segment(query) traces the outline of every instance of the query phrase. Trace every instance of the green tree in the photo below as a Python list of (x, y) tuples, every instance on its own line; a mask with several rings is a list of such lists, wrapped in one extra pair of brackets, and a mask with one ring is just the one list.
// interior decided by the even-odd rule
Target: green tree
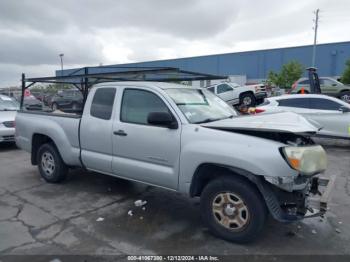
[(269, 72), (268, 77), (268, 82), (273, 84), (281, 88), (291, 88), (292, 84), (302, 76), (304, 69), (303, 65), (296, 61), (291, 61), (288, 63), (283, 65), (281, 70), (279, 73), (271, 71)]
[(341, 82), (345, 84), (350, 84), (350, 59), (348, 60), (347, 60), (345, 69), (343, 73), (341, 78)]

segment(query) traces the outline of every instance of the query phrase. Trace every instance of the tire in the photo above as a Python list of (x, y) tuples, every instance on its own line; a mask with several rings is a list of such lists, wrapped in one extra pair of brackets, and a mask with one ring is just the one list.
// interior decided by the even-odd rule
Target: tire
[(253, 241), (263, 230), (268, 214), (267, 208), (263, 198), (254, 185), (239, 177), (221, 177), (208, 183), (202, 192), (200, 205), (202, 218), (209, 229), (214, 235), (225, 240), (238, 243), (245, 243)]
[(77, 111), (78, 109), (78, 104), (75, 102), (73, 102), (72, 105), (72, 109), (73, 111)]
[(340, 95), (339, 98), (345, 102), (350, 103), (350, 91), (344, 91), (343, 93), (342, 91)]
[(240, 97), (240, 102), (241, 106), (242, 104), (248, 107), (252, 107), (256, 105), (256, 100), (255, 96), (251, 93), (243, 93)]
[(53, 111), (54, 111), (58, 110), (58, 106), (57, 103), (52, 103), (52, 107), (51, 105)]
[(37, 154), (37, 158), (38, 168), (41, 176), (46, 182), (51, 183), (59, 183), (65, 179), (68, 171), (68, 167), (63, 161), (58, 151), (54, 145), (50, 143), (42, 145), (39, 149)]

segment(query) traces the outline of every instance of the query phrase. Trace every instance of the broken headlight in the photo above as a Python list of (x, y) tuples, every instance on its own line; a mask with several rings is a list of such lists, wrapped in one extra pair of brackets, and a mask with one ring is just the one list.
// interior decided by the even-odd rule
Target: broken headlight
[(305, 146), (299, 147), (289, 146), (281, 148), (281, 151), (285, 159), (292, 168), (298, 171), (303, 175), (313, 175), (325, 171), (327, 167), (327, 159), (326, 154), (324, 150), (320, 145), (316, 145), (314, 146)]

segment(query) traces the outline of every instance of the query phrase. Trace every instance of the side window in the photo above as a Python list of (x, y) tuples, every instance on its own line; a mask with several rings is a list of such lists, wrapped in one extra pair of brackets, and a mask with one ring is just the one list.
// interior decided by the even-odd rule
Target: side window
[(149, 113), (154, 112), (169, 112), (168, 108), (160, 98), (155, 94), (151, 92), (143, 90), (135, 89), (126, 89), (123, 94), (121, 110), (121, 116), (120, 118), (122, 122), (126, 122), (131, 123), (147, 125), (148, 124), (147, 119)]
[(234, 90), (231, 88), (233, 87), (228, 86), (230, 85), (225, 84), (221, 84), (217, 86), (217, 92), (218, 94), (230, 91)]
[(341, 104), (338, 104), (338, 103), (331, 100), (319, 98), (310, 98), (310, 107), (311, 109), (328, 110), (339, 110), (339, 109), (341, 106)]
[(304, 81), (300, 81), (299, 84), (305, 85), (309, 85), (309, 83), (310, 85), (309, 80), (302, 80)]
[(207, 89), (213, 93), (215, 93), (215, 86), (211, 87)]
[(106, 120), (108, 120), (111, 118), (113, 107), (116, 90), (115, 88), (100, 88), (96, 90), (96, 91), (92, 102), (90, 111), (90, 115), (94, 117)]
[(281, 106), (288, 107), (305, 108), (309, 108), (309, 99), (307, 98), (293, 98), (289, 99), (283, 99), (277, 100), (280, 107)]
[(335, 86), (338, 84), (336, 82), (329, 79), (324, 79), (324, 85), (327, 86)]

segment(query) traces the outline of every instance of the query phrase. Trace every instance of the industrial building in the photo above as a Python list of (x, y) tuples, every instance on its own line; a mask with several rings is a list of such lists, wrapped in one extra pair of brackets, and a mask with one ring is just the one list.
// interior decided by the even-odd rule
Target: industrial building
[[(305, 66), (305, 68), (311, 66), (312, 54), (313, 45), (292, 47), (240, 52), (210, 55), (172, 59), (152, 61), (132, 63), (115, 65), (115, 66), (138, 67), (175, 67), (184, 70), (220, 75), (226, 75), (240, 84), (251, 83), (256, 83), (266, 79), (270, 70), (277, 71), (281, 69), (282, 65), (292, 60), (296, 60)], [(328, 76), (337, 78), (341, 75), (345, 68), (345, 63), (350, 57), (350, 42), (337, 42), (339, 43), (318, 44), (316, 51), (316, 65), (320, 76)], [(110, 72), (111, 68), (106, 68), (102, 67), (96, 67), (96, 72)], [(71, 73), (76, 69), (63, 70), (64, 75)], [(202, 82), (198, 85), (203, 86), (210, 84)], [(60, 75), (62, 71), (58, 70), (55, 74)], [(197, 85), (193, 83), (188, 84)]]

